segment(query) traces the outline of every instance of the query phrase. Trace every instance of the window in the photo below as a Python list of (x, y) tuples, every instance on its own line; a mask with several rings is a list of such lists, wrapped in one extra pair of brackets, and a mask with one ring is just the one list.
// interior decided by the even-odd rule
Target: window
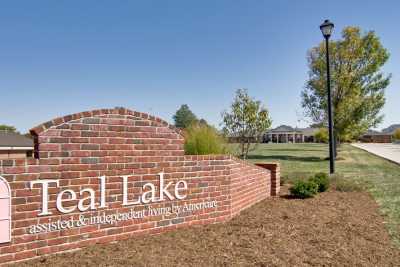
[(0, 176), (0, 243), (4, 243), (12, 241), (11, 240), (11, 195), (10, 188), (8, 183), (4, 178)]

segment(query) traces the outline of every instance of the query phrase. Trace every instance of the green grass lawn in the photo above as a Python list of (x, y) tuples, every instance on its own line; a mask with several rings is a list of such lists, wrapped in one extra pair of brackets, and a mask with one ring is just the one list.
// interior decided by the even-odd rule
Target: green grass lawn
[[(364, 185), (378, 203), (381, 211), (387, 218), (387, 227), (395, 242), (400, 246), (400, 166), (381, 158), (347, 144), (343, 144), (338, 150), (338, 160), (336, 163), (336, 168), (337, 174), (347, 179), (351, 179)], [(277, 162), (281, 163), (281, 175), (284, 179), (289, 180), (306, 177), (313, 173), (329, 171), (329, 161), (326, 159), (328, 155), (328, 146), (323, 144), (260, 144), (257, 148), (249, 154), (248, 160), (252, 162)]]

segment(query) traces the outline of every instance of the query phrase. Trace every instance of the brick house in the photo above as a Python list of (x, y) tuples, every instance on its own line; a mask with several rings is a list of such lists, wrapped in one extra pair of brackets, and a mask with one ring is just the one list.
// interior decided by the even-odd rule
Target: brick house
[(368, 130), (365, 134), (361, 136), (359, 140), (362, 142), (369, 143), (391, 143), (393, 140), (393, 134), (391, 133), (380, 132), (372, 130)]
[(275, 143), (296, 143), (315, 142), (315, 134), (318, 130), (318, 128), (295, 128), (286, 125), (282, 125), (278, 127), (270, 130), (264, 135), (263, 142), (270, 143), (268, 142)]

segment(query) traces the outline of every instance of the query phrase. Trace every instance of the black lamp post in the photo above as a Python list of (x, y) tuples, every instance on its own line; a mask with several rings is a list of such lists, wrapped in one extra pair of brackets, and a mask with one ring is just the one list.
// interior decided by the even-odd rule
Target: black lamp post
[(328, 20), (325, 20), (323, 24), (320, 25), (320, 29), (325, 39), (326, 49), (327, 82), (328, 98), (328, 113), (329, 135), (329, 148), (330, 168), (330, 172), (332, 175), (335, 171), (335, 153), (334, 149), (335, 143), (334, 145), (333, 122), (333, 118), (332, 101), (330, 81), (330, 73), (329, 50), (329, 39), (333, 30), (334, 26), (335, 25)]

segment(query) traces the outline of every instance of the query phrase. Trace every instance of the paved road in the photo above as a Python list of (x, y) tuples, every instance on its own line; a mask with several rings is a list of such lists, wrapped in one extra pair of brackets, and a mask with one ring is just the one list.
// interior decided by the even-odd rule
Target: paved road
[(376, 155), (387, 159), (397, 163), (400, 164), (400, 144), (390, 144), (370, 143), (354, 143), (353, 146), (363, 149), (371, 153)]

